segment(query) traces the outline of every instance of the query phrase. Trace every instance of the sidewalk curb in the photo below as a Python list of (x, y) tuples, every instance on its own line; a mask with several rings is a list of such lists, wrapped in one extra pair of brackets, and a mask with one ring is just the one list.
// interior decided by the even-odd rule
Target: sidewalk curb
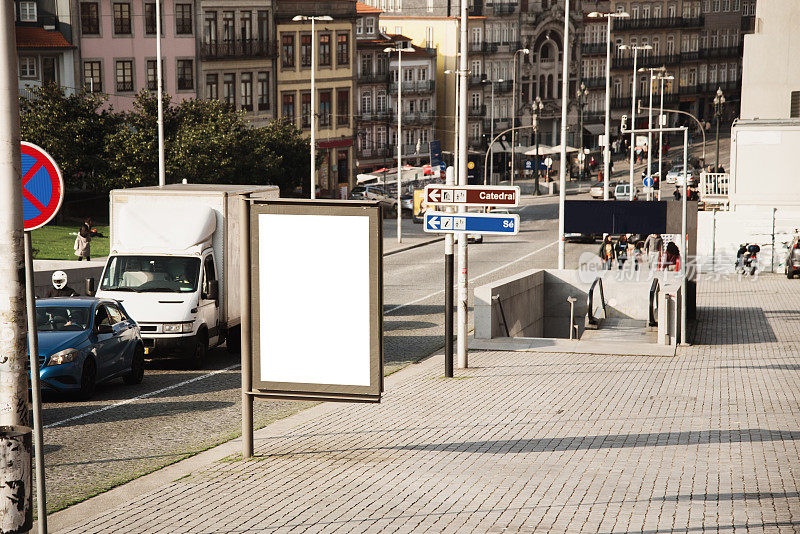
[(405, 246), (383, 253), (384, 257), (392, 255), (409, 250), (410, 250), (438, 242), (443, 241), (445, 238), (441, 236), (417, 243)]
[[(133, 501), (146, 494), (157, 490), (181, 478), (187, 477), (211, 464), (229, 456), (241, 453), (241, 436), (228, 441), (135, 479), (59, 511), (48, 515), (48, 531), (52, 532), (75, 527), (80, 523), (103, 514), (127, 502)], [(254, 439), (256, 443), (279, 438), (300, 425), (326, 414), (330, 410), (341, 408), (341, 402), (323, 402), (273, 422), (254, 432)], [(428, 356), (410, 364), (385, 378), (385, 390), (382, 396), (387, 397), (391, 395), (390, 388), (406, 379), (408, 375), (415, 375), (438, 363), (437, 356), (442, 357), (444, 349), (440, 348)], [(35, 521), (31, 533), (36, 531), (37, 525)]]

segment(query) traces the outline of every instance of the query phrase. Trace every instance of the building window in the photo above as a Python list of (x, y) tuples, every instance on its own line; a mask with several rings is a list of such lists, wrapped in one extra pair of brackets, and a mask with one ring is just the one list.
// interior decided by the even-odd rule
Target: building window
[(330, 127), (332, 122), (331, 111), (331, 99), (332, 95), (330, 90), (329, 90), (319, 92), (319, 125), (322, 127)]
[(322, 66), (331, 66), (331, 44), (330, 42), (331, 38), (331, 34), (319, 34), (319, 64)]
[(204, 43), (209, 44), (217, 44), (217, 13), (213, 11), (205, 13), (204, 22), (204, 28), (203, 33), (204, 37)]
[(294, 34), (282, 34), (281, 40), (282, 44), (282, 50), (281, 55), (282, 67), (287, 68), (293, 68), (295, 65), (295, 57)]
[(193, 67), (193, 59), (179, 59), (177, 62), (177, 90), (193, 90), (194, 86), (193, 82), (194, 78)]
[(235, 74), (231, 73), (223, 74), (223, 98), (225, 102), (233, 108), (235, 105)]
[(240, 75), (241, 99), (241, 109), (245, 111), (253, 111), (253, 82), (251, 73), (247, 72)]
[(261, 42), (267, 42), (269, 39), (269, 23), (268, 12), (262, 10), (257, 12), (258, 37)]
[(235, 42), (235, 13), (232, 11), (223, 11), (222, 22), (223, 42), (230, 43)]
[(301, 35), (300, 51), (301, 67), (311, 67), (312, 47), (312, 36), (309, 34)]
[(99, 4), (96, 2), (83, 2), (80, 4), (81, 18), (81, 30), (84, 35), (99, 35)]
[[(144, 3), (144, 12), (145, 34), (148, 35), (155, 35), (156, 31), (156, 8), (155, 3)], [(161, 35), (164, 36), (164, 20), (163, 3), (160, 15), (161, 31)]]
[(133, 81), (133, 60), (119, 60), (115, 62), (116, 90), (118, 92), (130, 92), (134, 90)]
[(22, 78), (37, 78), (37, 58), (30, 56), (23, 56), (19, 58), (19, 76)]
[(37, 22), (37, 5), (35, 1), (23, 1), (19, 3), (19, 20), (22, 22)]
[(91, 92), (95, 93), (102, 92), (103, 88), (102, 81), (101, 61), (83, 61), (83, 76), (85, 88)]
[(387, 96), (385, 91), (379, 90), (376, 96), (376, 112), (381, 113), (387, 111)]
[(270, 109), (270, 97), (269, 84), (269, 72), (258, 72), (258, 109), (261, 111)]
[(129, 3), (113, 3), (114, 27), (114, 33), (118, 35), (131, 35), (131, 7)]
[(251, 41), (253, 36), (252, 19), (252, 12), (248, 11), (241, 11), (240, 14), (240, 38), (243, 42), (247, 42)]
[(349, 55), (349, 35), (346, 33), (338, 33), (337, 36), (337, 65), (343, 66), (347, 66), (350, 62)]
[(365, 19), (365, 33), (368, 35), (372, 35), (375, 31), (375, 20), (373, 17), (369, 17)]
[(311, 124), (311, 93), (302, 93), (301, 96), (301, 124), (303, 128), (309, 128)]
[(264, 111), (269, 109), (269, 72), (258, 72), (258, 111)]
[(356, 22), (356, 34), (358, 35), (362, 35), (363, 33), (363, 19), (359, 18)]
[[(151, 91), (155, 91), (157, 84), (157, 63), (155, 59), (151, 59), (146, 61), (147, 90)], [(162, 93), (164, 90), (165, 83), (164, 81), (166, 78), (164, 70), (164, 62), (162, 58)]]
[(792, 91), (790, 98), (790, 118), (796, 118), (800, 117), (800, 91)]
[(218, 99), (219, 95), (218, 90), (218, 74), (207, 74), (205, 84), (205, 98), (209, 100)]
[(372, 94), (368, 91), (366, 91), (361, 94), (361, 114), (366, 113), (368, 114), (372, 112)]
[(192, 4), (175, 4), (176, 34), (181, 35), (190, 35), (193, 33), (192, 14)]
[(282, 112), (281, 116), (286, 119), (291, 123), (295, 123), (295, 93), (284, 93), (282, 96)]
[(349, 126), (350, 122), (349, 101), (349, 89), (339, 89), (337, 92), (337, 126)]

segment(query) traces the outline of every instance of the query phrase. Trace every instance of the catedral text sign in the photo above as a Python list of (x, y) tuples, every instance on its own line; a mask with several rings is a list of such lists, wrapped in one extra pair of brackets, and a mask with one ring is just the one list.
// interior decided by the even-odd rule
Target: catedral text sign
[(520, 190), (518, 186), (455, 186), (431, 184), (426, 186), (426, 193), (425, 197), (428, 204), (439, 205), (468, 206), (517, 206), (519, 202)]

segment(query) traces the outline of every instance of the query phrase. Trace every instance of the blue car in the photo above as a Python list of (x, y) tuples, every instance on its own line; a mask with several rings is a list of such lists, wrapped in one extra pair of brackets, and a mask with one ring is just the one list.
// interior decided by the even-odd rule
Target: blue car
[(39, 357), (39, 370), (42, 390), (77, 393), (83, 399), (89, 399), (94, 392), (96, 384), (121, 377), (126, 384), (137, 384), (142, 381), (144, 372), (144, 348), (137, 323), (130, 318), (120, 303), (111, 300), (88, 297), (38, 299), (36, 304), (38, 331)]

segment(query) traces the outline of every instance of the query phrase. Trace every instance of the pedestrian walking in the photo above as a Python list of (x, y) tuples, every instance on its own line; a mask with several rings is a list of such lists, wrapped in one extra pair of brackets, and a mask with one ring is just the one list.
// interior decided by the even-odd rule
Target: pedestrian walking
[(677, 272), (680, 268), (680, 251), (677, 245), (673, 242), (669, 242), (666, 247), (666, 251), (664, 265), (665, 270), (673, 271)]
[(624, 265), (628, 258), (628, 240), (626, 235), (622, 234), (618, 240), (615, 246), (615, 250), (618, 267), (618, 269), (622, 269)]
[(604, 235), (603, 240), (601, 244), (599, 252), (599, 256), (603, 262), (603, 266), (604, 270), (611, 270), (612, 263), (615, 258), (615, 251), (613, 243), (608, 235)]
[(90, 261), (90, 244), (92, 237), (92, 221), (90, 217), (87, 217), (84, 221), (80, 228), (74, 244), (74, 254), (78, 257), (78, 261), (85, 259), (86, 261)]
[(648, 266), (650, 270), (657, 270), (659, 265), (663, 246), (663, 240), (660, 234), (650, 234), (647, 238), (644, 245), (644, 251), (647, 257)]

